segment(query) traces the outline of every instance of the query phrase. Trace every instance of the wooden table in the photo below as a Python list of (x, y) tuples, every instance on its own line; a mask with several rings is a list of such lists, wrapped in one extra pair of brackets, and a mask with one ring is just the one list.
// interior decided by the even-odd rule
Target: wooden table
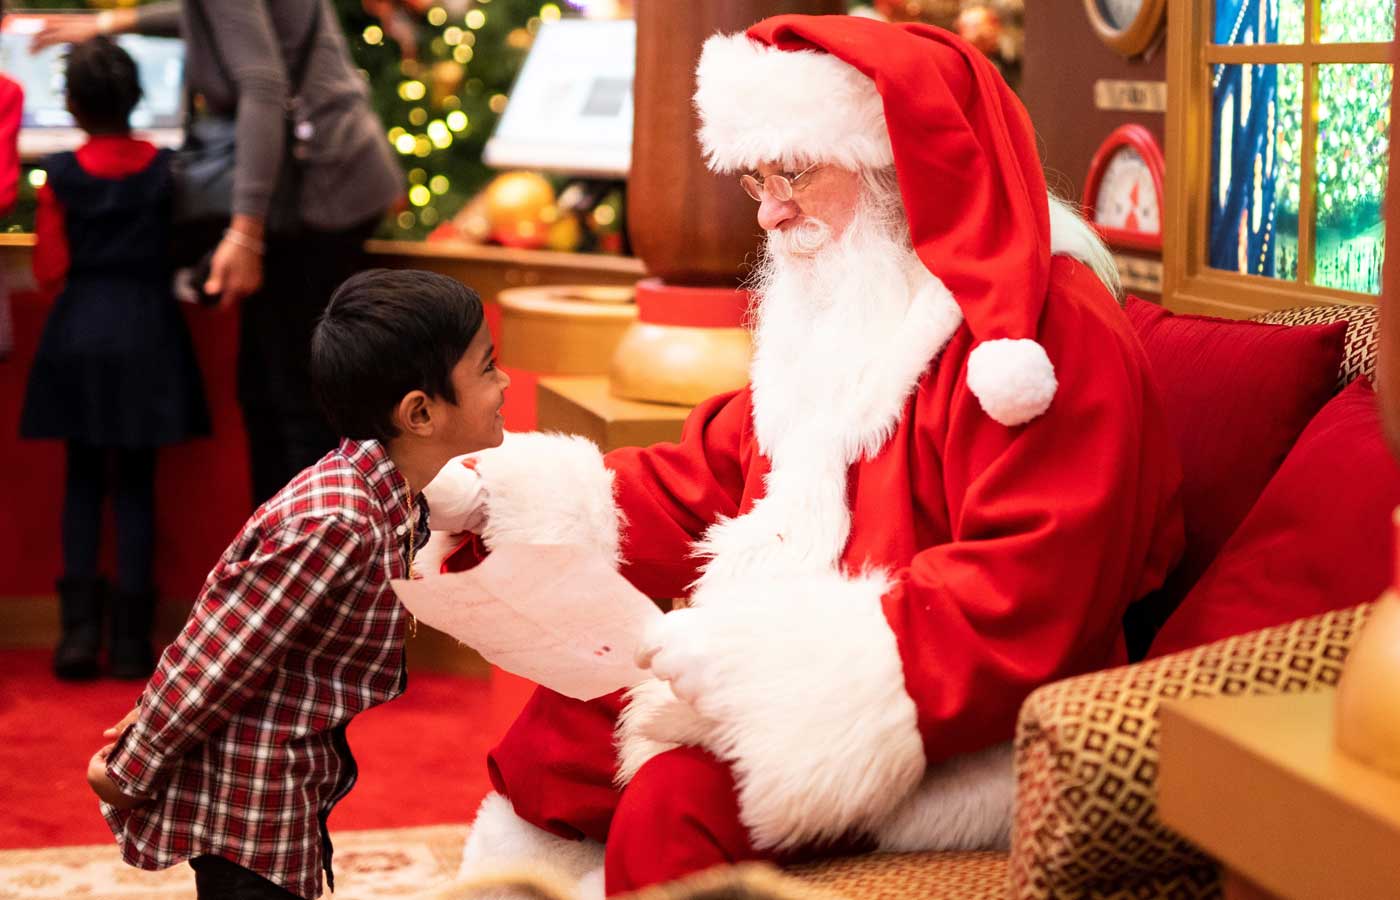
[(1342, 755), (1333, 747), (1334, 690), (1277, 696), (1208, 698), (1166, 704), (1162, 707), (1158, 813), (1163, 821), (1220, 861), (1224, 870), (1226, 898), (1294, 898), (1350, 900), (1400, 897), (1400, 781)]
[(688, 406), (631, 401), (611, 396), (607, 376), (569, 377), (541, 377), (537, 390), (537, 427), (542, 430), (579, 434), (592, 440), (605, 452), (624, 446), (648, 446), (654, 443), (679, 440), (683, 422), (691, 410)]

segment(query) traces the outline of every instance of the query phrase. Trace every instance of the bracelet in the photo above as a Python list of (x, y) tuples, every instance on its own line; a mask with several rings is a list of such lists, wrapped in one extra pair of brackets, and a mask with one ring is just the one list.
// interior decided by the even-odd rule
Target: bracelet
[(104, 35), (109, 35), (114, 31), (116, 14), (111, 10), (103, 10), (95, 15), (95, 25), (99, 34)]
[(223, 238), (236, 245), (262, 256), (265, 251), (265, 243), (236, 230), (229, 228), (224, 231)]

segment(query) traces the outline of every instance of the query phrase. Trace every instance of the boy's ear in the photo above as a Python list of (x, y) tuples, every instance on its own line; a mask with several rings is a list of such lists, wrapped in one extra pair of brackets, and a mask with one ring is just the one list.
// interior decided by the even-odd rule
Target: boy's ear
[(434, 427), (432, 403), (423, 390), (414, 390), (405, 395), (400, 401), (395, 410), (394, 423), (401, 434), (411, 434), (421, 436), (430, 436)]

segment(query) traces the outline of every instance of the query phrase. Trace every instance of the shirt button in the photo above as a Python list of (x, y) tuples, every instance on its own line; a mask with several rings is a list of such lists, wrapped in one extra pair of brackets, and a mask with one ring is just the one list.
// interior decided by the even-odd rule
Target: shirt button
[(403, 537), (407, 532), (407, 526), (402, 524), (396, 527), (396, 534)]

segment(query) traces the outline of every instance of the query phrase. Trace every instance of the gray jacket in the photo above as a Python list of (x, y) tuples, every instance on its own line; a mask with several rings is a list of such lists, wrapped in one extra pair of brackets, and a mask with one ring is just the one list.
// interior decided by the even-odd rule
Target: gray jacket
[[(237, 114), (233, 212), (265, 218), (285, 151), (285, 104), (292, 90), (288, 69), (302, 52), (314, 8), (321, 17), (317, 41), (307, 64), (301, 99), (313, 126), (299, 200), (302, 221), (310, 227), (327, 230), (344, 229), (384, 213), (402, 191), (402, 173), (369, 101), (367, 87), (352, 61), (338, 20), (328, 0), (178, 0), (138, 7), (137, 31), (150, 34), (180, 34), (186, 41), (186, 80), (215, 113)], [(210, 38), (196, 16), (182, 16), (182, 6), (200, 2), (228, 75), (226, 79), (209, 47)]]

